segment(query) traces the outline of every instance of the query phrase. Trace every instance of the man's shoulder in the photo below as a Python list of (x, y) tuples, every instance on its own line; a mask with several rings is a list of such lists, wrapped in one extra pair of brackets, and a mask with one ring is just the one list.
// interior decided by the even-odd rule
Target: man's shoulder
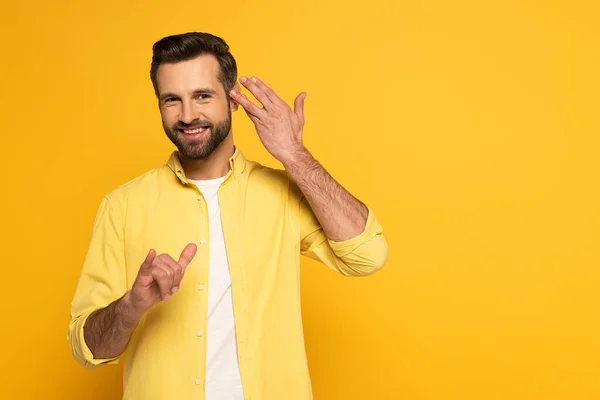
[(162, 165), (148, 171), (113, 189), (106, 194), (107, 199), (112, 202), (121, 202), (131, 197), (146, 196), (150, 193), (155, 192), (165, 181), (169, 179), (169, 167), (166, 165)]
[(289, 201), (298, 202), (303, 196), (303, 195), (296, 183), (290, 177), (285, 169), (272, 168), (250, 160), (247, 165), (248, 171), (248, 186), (249, 190), (264, 199), (266, 195), (271, 194), (277, 199), (285, 198)]
[(290, 180), (286, 170), (266, 166), (256, 161), (247, 160), (248, 178), (251, 182), (270, 184), (268, 185), (281, 185), (287, 187), (289, 186)]

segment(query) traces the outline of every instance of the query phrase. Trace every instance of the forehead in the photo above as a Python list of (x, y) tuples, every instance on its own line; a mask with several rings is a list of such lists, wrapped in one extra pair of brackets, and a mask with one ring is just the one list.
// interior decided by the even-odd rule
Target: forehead
[(217, 59), (212, 55), (202, 55), (198, 57), (190, 60), (174, 63), (166, 63), (159, 66), (157, 73), (157, 81), (159, 94), (168, 92), (180, 94), (191, 93), (196, 90), (203, 88), (209, 88), (217, 91), (222, 86), (218, 79), (219, 65)]

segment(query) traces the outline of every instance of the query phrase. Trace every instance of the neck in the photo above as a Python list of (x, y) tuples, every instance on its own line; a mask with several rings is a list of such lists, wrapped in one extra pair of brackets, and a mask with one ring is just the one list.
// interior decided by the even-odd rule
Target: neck
[(179, 152), (179, 157), (186, 176), (188, 178), (194, 180), (205, 180), (216, 179), (224, 176), (229, 172), (230, 168), (229, 160), (234, 153), (233, 135), (231, 131), (227, 136), (211, 154), (205, 158), (200, 160), (196, 160), (188, 159)]

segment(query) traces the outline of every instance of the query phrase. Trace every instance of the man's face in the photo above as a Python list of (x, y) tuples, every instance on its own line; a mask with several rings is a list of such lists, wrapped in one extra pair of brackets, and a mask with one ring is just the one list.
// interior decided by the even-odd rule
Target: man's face
[(225, 92), (223, 85), (218, 81), (219, 65), (215, 57), (211, 55), (203, 55), (191, 60), (167, 64), (161, 64), (157, 72), (157, 80), (159, 95), (159, 105), (164, 129), (168, 137), (176, 146), (181, 154), (186, 158), (194, 160), (204, 159), (214, 151), (230, 132), (231, 128), (231, 110), (229, 97)]

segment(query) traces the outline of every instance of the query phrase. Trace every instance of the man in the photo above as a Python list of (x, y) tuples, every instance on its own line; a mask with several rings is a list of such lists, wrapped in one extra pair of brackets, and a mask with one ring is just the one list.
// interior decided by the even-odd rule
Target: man
[[(151, 74), (165, 132), (178, 149), (165, 164), (110, 192), (102, 201), (71, 308), (68, 337), (75, 359), (89, 369), (124, 358), (124, 399), (311, 399), (312, 395), (303, 338), (300, 302), (299, 254), (306, 255), (349, 277), (372, 274), (386, 263), (387, 247), (381, 227), (370, 210), (343, 188), (317, 163), (302, 143), (304, 92), (296, 98), (293, 111), (261, 79), (240, 77), (240, 81), (262, 105), (256, 105), (240, 92), (236, 63), (223, 39), (204, 33), (190, 33), (163, 38), (154, 45)], [(266, 149), (285, 166), (285, 171), (273, 170), (246, 159), (233, 143), (230, 114), (241, 106), (246, 111)]]

